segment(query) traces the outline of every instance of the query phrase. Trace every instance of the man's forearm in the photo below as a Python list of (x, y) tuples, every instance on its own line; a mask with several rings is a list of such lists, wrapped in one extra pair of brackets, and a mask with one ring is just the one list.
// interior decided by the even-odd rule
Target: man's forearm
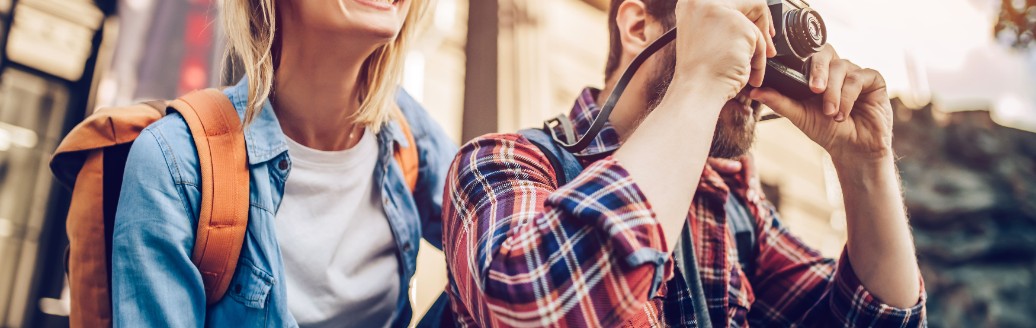
[(841, 185), (847, 218), (848, 236), (847, 248), (853, 269), (865, 287), (874, 295), (889, 305), (904, 308), (912, 306), (918, 302), (920, 287), (913, 242), (907, 220), (900, 184), (892, 155), (872, 159), (834, 160)]
[(670, 86), (669, 94), (678, 96), (667, 96), (659, 105), (637, 128), (613, 156), (630, 174), (649, 201), (662, 227), (669, 251), (673, 250), (685, 223), (688, 210), (707, 158), (719, 113), (725, 100), (700, 89), (685, 88), (675, 83)]

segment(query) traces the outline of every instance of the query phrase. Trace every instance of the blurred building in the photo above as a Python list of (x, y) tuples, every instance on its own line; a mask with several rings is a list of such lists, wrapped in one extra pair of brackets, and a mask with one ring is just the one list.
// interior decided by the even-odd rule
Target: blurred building
[(64, 286), (62, 255), (66, 244), (64, 222), (68, 199), (68, 192), (55, 184), (46, 165), (58, 142), (71, 126), (81, 120), (93, 101), (96, 67), (106, 61), (114, 27), (108, 18), (114, 9), (114, 1), (58, 0), (1, 0), (0, 5), (0, 327), (38, 327), (67, 325), (67, 321), (60, 316), (63, 310), (59, 300)]

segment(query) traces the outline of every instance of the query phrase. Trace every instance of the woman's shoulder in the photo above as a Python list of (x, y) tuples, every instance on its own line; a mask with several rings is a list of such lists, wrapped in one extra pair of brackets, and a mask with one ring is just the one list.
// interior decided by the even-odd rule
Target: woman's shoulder
[(175, 182), (190, 184), (196, 182), (198, 173), (197, 168), (197, 152), (189, 128), (181, 115), (173, 112), (156, 121), (143, 129), (131, 147), (130, 154), (126, 164), (126, 170), (143, 170), (150, 171), (165, 168), (173, 175)]

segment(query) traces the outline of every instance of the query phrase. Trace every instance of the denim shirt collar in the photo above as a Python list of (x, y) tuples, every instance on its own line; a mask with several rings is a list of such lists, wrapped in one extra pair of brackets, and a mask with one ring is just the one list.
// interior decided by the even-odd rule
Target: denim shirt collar
[[(283, 132), (269, 99), (263, 101), (261, 110), (251, 123), (244, 128), (249, 165), (254, 165), (267, 162), (287, 151), (286, 137)], [(248, 78), (243, 78), (235, 85), (230, 87), (224, 91), (237, 111), (239, 116), (243, 120), (246, 112), (248, 99)], [(409, 146), (400, 124), (393, 120), (386, 123), (379, 131), (379, 140), (383, 140), (381, 134), (385, 134), (385, 137), (403, 147)]]

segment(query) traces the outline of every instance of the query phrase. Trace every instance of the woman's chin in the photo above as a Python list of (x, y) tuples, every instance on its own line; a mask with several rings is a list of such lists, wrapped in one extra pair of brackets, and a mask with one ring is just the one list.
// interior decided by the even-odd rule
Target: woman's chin
[(347, 35), (351, 38), (361, 37), (365, 39), (380, 40), (392, 40), (396, 38), (401, 29), (401, 24), (395, 21), (389, 22), (378, 20), (354, 20), (348, 23), (349, 27), (339, 30), (343, 35)]
[(388, 41), (394, 40), (398, 35), (400, 31), (399, 27), (392, 27), (388, 28), (369, 28), (368, 30), (361, 32), (364, 35), (368, 35), (373, 38)]

